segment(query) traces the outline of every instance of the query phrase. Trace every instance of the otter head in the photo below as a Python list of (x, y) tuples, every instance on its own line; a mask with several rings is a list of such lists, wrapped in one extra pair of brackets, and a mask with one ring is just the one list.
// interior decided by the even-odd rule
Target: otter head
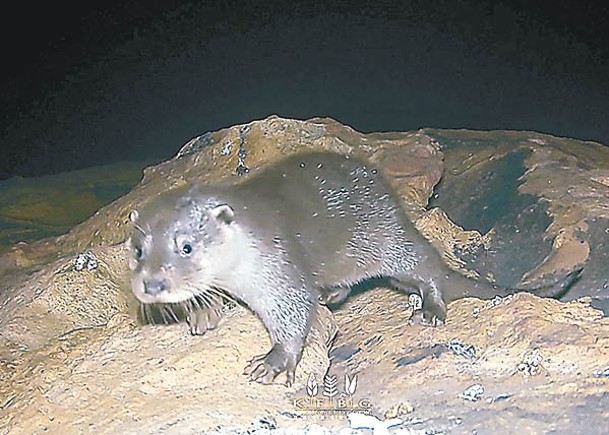
[(216, 199), (196, 195), (191, 188), (191, 192), (167, 192), (147, 205), (140, 211), (131, 211), (132, 233), (128, 243), (130, 251), (129, 265), (132, 272), (131, 284), (134, 295), (143, 303), (179, 303), (195, 297), (212, 293), (219, 288), (236, 263), (238, 250), (235, 238), (234, 212), (231, 206)]

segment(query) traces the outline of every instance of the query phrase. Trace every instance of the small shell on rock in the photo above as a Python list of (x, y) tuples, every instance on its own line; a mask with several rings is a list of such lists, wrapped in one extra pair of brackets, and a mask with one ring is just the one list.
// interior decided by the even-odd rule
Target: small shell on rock
[(484, 389), (483, 385), (479, 384), (474, 384), (464, 390), (458, 397), (459, 397), (472, 402), (476, 402), (479, 401), (484, 393)]
[(384, 419), (391, 419), (399, 417), (414, 412), (414, 407), (411, 403), (407, 402), (402, 402), (397, 404), (390, 407), (384, 414)]
[(476, 356), (476, 351), (473, 345), (469, 345), (464, 343), (457, 339), (453, 339), (445, 345), (450, 350), (455, 354), (459, 356), (463, 356), (469, 359), (474, 359)]
[(593, 372), (593, 376), (597, 378), (609, 378), (609, 366), (606, 367), (602, 369), (598, 369)]
[(83, 254), (78, 254), (76, 258), (73, 261), (73, 270), (80, 272), (86, 268), (88, 271), (92, 271), (98, 268), (98, 261), (93, 252), (89, 251)]
[(526, 377), (534, 376), (540, 373), (542, 367), (541, 362), (543, 361), (543, 357), (538, 349), (534, 349), (524, 355), (523, 360), (517, 367), (517, 370), (522, 373)]

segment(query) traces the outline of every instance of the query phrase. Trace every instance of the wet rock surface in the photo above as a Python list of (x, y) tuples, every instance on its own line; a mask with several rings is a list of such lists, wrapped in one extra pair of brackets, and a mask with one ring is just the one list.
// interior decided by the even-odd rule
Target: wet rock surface
[[(400, 417), (403, 430), (454, 433), (574, 433), (607, 433), (608, 423), (609, 320), (591, 306), (605, 307), (609, 298), (607, 265), (609, 205), (609, 151), (600, 145), (526, 132), (480, 132), (425, 129), (415, 132), (362, 134), (327, 118), (302, 121), (274, 117), (202, 135), (186, 144), (174, 159), (147, 169), (140, 185), (61, 237), (17, 245), (0, 258), (0, 433), (191, 433), (303, 428), (316, 424), (329, 430), (348, 427), (346, 411), (369, 412), (379, 421)], [(248, 359), (268, 349), (268, 336), (257, 318), (243, 307), (228, 309), (218, 328), (200, 337), (189, 336), (186, 324), (139, 325), (136, 304), (130, 294), (125, 247), (129, 212), (160, 192), (187, 183), (232, 179), (237, 182), (264, 164), (306, 149), (323, 149), (366, 156), (383, 170), (404, 200), (404, 208), (419, 230), (441, 251), (448, 264), (466, 274), (494, 280), (503, 286), (528, 285), (585, 265), (582, 277), (561, 302), (525, 294), (491, 302), (465, 298), (450, 305), (446, 324), (435, 328), (413, 323), (407, 297), (380, 288), (356, 294), (333, 312), (322, 310), (292, 387), (253, 385), (240, 373)], [(97, 260), (94, 267), (75, 268), (75, 259), (90, 258)], [(328, 360), (327, 343), (338, 325), (339, 332)]]

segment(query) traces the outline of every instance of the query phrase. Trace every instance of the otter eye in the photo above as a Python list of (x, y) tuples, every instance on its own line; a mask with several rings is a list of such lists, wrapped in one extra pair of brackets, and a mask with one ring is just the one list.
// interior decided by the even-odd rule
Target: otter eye
[(141, 247), (137, 246), (136, 248), (135, 246), (135, 256), (137, 260), (141, 260), (143, 255), (143, 251), (142, 251)]
[(188, 255), (192, 253), (192, 247), (189, 243), (185, 243), (182, 247), (181, 252), (186, 255)]

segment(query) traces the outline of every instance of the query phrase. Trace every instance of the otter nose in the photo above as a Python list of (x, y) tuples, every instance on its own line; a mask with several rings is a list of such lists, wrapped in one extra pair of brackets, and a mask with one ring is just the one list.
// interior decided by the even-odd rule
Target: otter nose
[(144, 283), (144, 293), (154, 296), (159, 294), (166, 290), (167, 290), (167, 283), (163, 280), (145, 280)]

